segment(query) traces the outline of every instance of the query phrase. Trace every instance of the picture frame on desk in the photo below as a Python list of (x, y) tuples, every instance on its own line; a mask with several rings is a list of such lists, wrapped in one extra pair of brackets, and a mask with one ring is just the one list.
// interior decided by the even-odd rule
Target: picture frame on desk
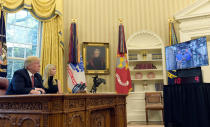
[(83, 55), (84, 63), (85, 73), (88, 74), (109, 74), (110, 63), (109, 62), (109, 43), (103, 42), (83, 42)]

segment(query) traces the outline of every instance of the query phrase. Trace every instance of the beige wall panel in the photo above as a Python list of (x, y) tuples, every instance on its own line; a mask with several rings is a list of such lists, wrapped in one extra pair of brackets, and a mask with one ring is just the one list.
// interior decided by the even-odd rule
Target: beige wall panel
[[(155, 33), (160, 36), (163, 41), (167, 44), (168, 42), (168, 18), (172, 17), (175, 13), (181, 10), (194, 2), (196, 0), (64, 0), (64, 22), (65, 54), (65, 61), (67, 64), (68, 56), (69, 35), (70, 25), (72, 18), (77, 18), (78, 30), (78, 37), (80, 43), (85, 42), (109, 42), (110, 46), (110, 74), (99, 76), (106, 79), (107, 83), (106, 85), (101, 85), (98, 89), (98, 91), (103, 92), (115, 92), (115, 80), (114, 76), (115, 74), (117, 45), (118, 43), (118, 24), (119, 26), (118, 18), (123, 18), (124, 22), (125, 29), (125, 33), (126, 41), (133, 33), (143, 30), (147, 30)], [(92, 79), (93, 75), (86, 75), (89, 90), (92, 85)]]

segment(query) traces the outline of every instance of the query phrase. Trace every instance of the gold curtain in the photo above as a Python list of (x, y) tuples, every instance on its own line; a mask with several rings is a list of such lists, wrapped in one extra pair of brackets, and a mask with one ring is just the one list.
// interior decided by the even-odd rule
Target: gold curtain
[(63, 45), (62, 32), (58, 33), (57, 32), (60, 28), (60, 31), (62, 27), (55, 24), (59, 24), (62, 20), (61, 17), (57, 17), (59, 18), (54, 18), (52, 19), (48, 22), (43, 22), (43, 28), (42, 39), (42, 43), (41, 60), (42, 58), (41, 72), (39, 73), (43, 74), (44, 72), (44, 67), (48, 64), (50, 63), (56, 65), (57, 69), (57, 77), (61, 82), (63, 85)]
[(63, 0), (0, 0), (0, 4), (2, 5), (4, 10), (9, 13), (13, 13), (18, 11), (22, 9), (26, 9), (30, 11), (33, 16), (40, 21), (42, 21), (43, 30), (42, 31), (42, 38), (41, 59), (41, 70), (40, 72), (43, 76), (45, 66), (48, 64), (52, 64), (56, 65), (57, 69), (57, 73), (56, 77), (60, 80), (62, 85), (63, 85), (63, 77), (64, 79), (63, 70), (63, 59), (64, 51), (63, 46), (64, 48), (63, 41)]

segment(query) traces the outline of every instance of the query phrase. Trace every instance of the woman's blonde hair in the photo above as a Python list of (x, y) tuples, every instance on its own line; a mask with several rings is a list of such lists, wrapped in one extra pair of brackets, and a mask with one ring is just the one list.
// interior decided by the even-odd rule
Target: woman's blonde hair
[[(49, 88), (48, 83), (48, 79), (49, 79), (52, 68), (56, 67), (56, 66), (52, 64), (48, 64), (45, 68), (43, 79), (44, 81), (43, 80), (43, 85), (45, 88)], [(56, 85), (56, 80), (54, 76), (53, 79), (53, 85)]]

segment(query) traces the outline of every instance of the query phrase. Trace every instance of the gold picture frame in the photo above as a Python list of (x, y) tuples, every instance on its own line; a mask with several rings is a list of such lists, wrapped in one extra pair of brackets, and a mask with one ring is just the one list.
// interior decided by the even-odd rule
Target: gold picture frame
[(83, 57), (85, 72), (87, 74), (109, 74), (110, 63), (109, 62), (109, 43), (95, 42), (83, 42)]

